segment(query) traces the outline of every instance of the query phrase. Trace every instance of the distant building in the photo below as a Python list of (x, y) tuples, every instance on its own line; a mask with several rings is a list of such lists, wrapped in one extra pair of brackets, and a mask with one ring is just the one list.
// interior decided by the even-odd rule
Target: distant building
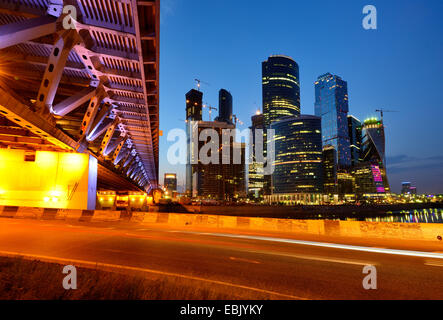
[(189, 121), (201, 121), (202, 119), (202, 109), (203, 105), (202, 103), (203, 93), (194, 89), (191, 89), (186, 95), (186, 120)]
[(226, 89), (221, 89), (219, 92), (219, 116), (215, 119), (216, 121), (225, 122), (229, 124), (233, 124), (232, 119), (233, 121), (233, 100), (232, 96), (229, 91), (225, 90)]
[(252, 126), (250, 128), (252, 135), (251, 147), (252, 149), (252, 158), (248, 168), (248, 193), (258, 199), (263, 193), (264, 189), (264, 175), (265, 174), (261, 173), (265, 165), (261, 162), (257, 162), (256, 155), (256, 143), (255, 136), (256, 130), (264, 130), (264, 115), (259, 112), (251, 118), (252, 122)]
[(300, 88), (299, 69), (298, 65), (292, 58), (281, 55), (275, 55), (270, 57), (262, 63), (262, 82), (263, 108), (265, 127), (269, 128), (271, 124), (283, 117), (290, 116), (300, 116)]
[(165, 173), (164, 176), (164, 186), (168, 192), (172, 195), (173, 192), (177, 192), (177, 177), (175, 173)]
[(417, 189), (411, 185), (411, 182), (403, 182), (402, 185), (402, 189), (401, 194), (406, 195), (417, 195)]
[(323, 175), (321, 129), (321, 118), (308, 115), (302, 115), (295, 117), (286, 117), (272, 124), (270, 128), (275, 130), (275, 159), (274, 164), (275, 168), (272, 177), (272, 196), (264, 196), (270, 203), (281, 202), (292, 204), (297, 204), (320, 203), (323, 191)]
[(358, 164), (358, 163), (362, 161), (361, 156), (362, 134), (362, 124), (360, 120), (349, 114), (347, 118), (348, 120), (348, 129), (350, 144), (351, 165), (354, 166)]
[(315, 83), (315, 115), (322, 118), (322, 134), (323, 146), (330, 145), (334, 147), (337, 151), (337, 161), (339, 168), (348, 168), (351, 164), (351, 157), (349, 136), (347, 114), (349, 110), (348, 101), (348, 93), (347, 82), (343, 80), (338, 76), (327, 73), (319, 77)]

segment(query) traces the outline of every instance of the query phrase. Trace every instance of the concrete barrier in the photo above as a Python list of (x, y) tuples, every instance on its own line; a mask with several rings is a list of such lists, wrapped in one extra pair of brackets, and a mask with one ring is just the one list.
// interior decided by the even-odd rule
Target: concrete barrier
[(110, 221), (118, 221), (120, 220), (121, 212), (119, 211), (111, 211), (99, 210), (95, 210), (91, 219), (91, 221), (105, 221), (103, 222)]
[(38, 219), (42, 218), (45, 209), (43, 208), (32, 208), (22, 207), (18, 207), (18, 209), (15, 217), (19, 218), (23, 218)]
[[(443, 224), (409, 223), (350, 221), (316, 220), (301, 220), (266, 218), (195, 214), (181, 214), (153, 212), (133, 212), (130, 217), (129, 222), (148, 225), (153, 224), (159, 224), (177, 227), (199, 227), (219, 229), (232, 229), (277, 232), (299, 234), (320, 235), (336, 237), (375, 238), (438, 241), (438, 236), (443, 237)], [(51, 209), (7, 206), (0, 206), (0, 217), (57, 220), (71, 220), (89, 222), (119, 222), (124, 218), (120, 211), (88, 210)], [(150, 207), (154, 212), (156, 207)]]
[(73, 209), (58, 209), (55, 218), (57, 220), (78, 220), (81, 218), (83, 210)]
[(19, 207), (9, 206), (1, 206), (0, 209), (0, 216), (3, 217), (8, 217), (12, 218), (16, 216), (17, 212)]

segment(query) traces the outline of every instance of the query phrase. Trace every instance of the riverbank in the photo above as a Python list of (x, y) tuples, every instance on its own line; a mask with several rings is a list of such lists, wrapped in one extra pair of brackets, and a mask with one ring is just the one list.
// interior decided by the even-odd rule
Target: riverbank
[(337, 219), (342, 220), (353, 219), (363, 221), (370, 219), (389, 217), (400, 217), (406, 214), (428, 212), (432, 210), (431, 214), (435, 212), (443, 215), (443, 203), (413, 203), (409, 204), (366, 205), (345, 205), (313, 206), (281, 206), (259, 205), (208, 206), (209, 205), (193, 206), (175, 204), (161, 205), (149, 208), (151, 212), (173, 213), (195, 213), (215, 215), (240, 216), (270, 218), (293, 219)]

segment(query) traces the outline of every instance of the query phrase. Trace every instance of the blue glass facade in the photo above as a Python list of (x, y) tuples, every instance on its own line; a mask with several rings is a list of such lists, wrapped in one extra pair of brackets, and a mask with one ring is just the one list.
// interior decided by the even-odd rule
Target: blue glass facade
[(347, 82), (343, 80), (338, 76), (328, 73), (319, 77), (315, 83), (315, 115), (321, 117), (322, 127), (322, 136), (323, 146), (330, 145), (334, 147), (337, 151), (337, 163), (339, 167), (345, 168), (351, 166), (351, 156), (347, 114), (349, 110), (348, 97)]
[(323, 192), (323, 172), (321, 126), (321, 118), (307, 115), (302, 115), (298, 117), (287, 117), (275, 122), (271, 125), (271, 129), (275, 129), (275, 159), (274, 164), (275, 168), (272, 178), (272, 194), (280, 194), (315, 193), (319, 194)]

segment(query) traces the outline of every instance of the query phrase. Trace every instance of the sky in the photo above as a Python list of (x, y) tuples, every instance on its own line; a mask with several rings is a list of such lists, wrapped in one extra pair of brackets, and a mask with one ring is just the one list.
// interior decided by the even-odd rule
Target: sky
[[(332, 1), (276, 0), (272, 1), (230, 0), (219, 1), (197, 0), (161, 0), (160, 47), (160, 129), (164, 131), (160, 141), (160, 183), (165, 172), (177, 173), (180, 187), (184, 185), (185, 177), (184, 166), (170, 165), (166, 157), (168, 149), (173, 143), (167, 141), (168, 131), (177, 128), (185, 129), (185, 93), (196, 86), (194, 79), (202, 80), (203, 101), (218, 108), (218, 91), (223, 87), (233, 94), (233, 111), (244, 124), (240, 129), (245, 129), (251, 125), (251, 117), (257, 109), (262, 109), (261, 63), (274, 54), (284, 54), (292, 57), (300, 66), (301, 110), (302, 114), (314, 114), (314, 83), (318, 76), (328, 72), (338, 75), (348, 83), (350, 113), (361, 120), (377, 116), (376, 109), (382, 108), (399, 111), (385, 114), (387, 160), (389, 181), (394, 192), (400, 192), (401, 182), (409, 181), (417, 187), (419, 193), (443, 193), (443, 0), (350, 0)], [(369, 4), (377, 8), (377, 30), (365, 30), (362, 25), (363, 7)], [(204, 120), (209, 119), (208, 111), (204, 110)]]

